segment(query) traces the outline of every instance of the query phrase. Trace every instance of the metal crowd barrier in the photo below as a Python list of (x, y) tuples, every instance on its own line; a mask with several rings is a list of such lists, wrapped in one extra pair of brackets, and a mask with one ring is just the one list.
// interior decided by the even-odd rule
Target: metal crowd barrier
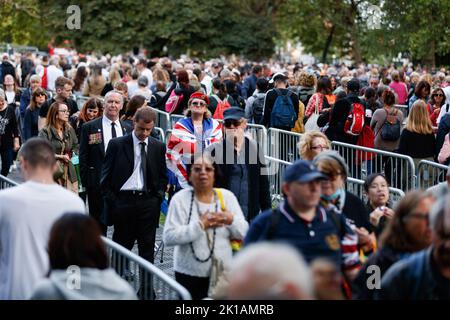
[(408, 191), (416, 187), (416, 182), (415, 165), (413, 159), (408, 156), (396, 153), (353, 145), (335, 141), (332, 141), (332, 149), (337, 151), (343, 156), (347, 163), (349, 168), (349, 177), (364, 180), (369, 174), (378, 172), (385, 174), (391, 187), (404, 191)]
[[(367, 196), (364, 191), (364, 181), (359, 179), (349, 178), (347, 178), (346, 185), (346, 187), (347, 191), (357, 196), (358, 197), (365, 203), (368, 201)], [(389, 198), (392, 204), (393, 204), (397, 203), (400, 199), (404, 197), (405, 193), (401, 190), (396, 188), (389, 187)]]
[(298, 133), (272, 128), (268, 129), (268, 147), (267, 154), (272, 157), (285, 161), (292, 162), (300, 158), (297, 145), (300, 141), (303, 135)]
[(408, 116), (408, 114), (409, 110), (408, 105), (404, 105), (396, 104), (393, 106), (403, 113), (404, 118), (405, 120)]
[(0, 190), (6, 189), (16, 186), (20, 185), (18, 183), (2, 175), (0, 175)]
[(102, 236), (103, 241), (106, 246), (111, 267), (136, 290), (138, 297), (142, 300), (192, 300), (191, 295), (186, 289), (177, 282), (151, 263), (111, 240)]
[(417, 188), (427, 189), (440, 183), (446, 181), (448, 166), (444, 165), (434, 162), (426, 160), (419, 161), (419, 164), (417, 170)]
[(165, 143), (166, 142), (165, 138), (166, 140), (166, 135), (163, 129), (158, 127), (154, 127), (154, 130), (158, 131), (160, 137), (161, 142)]
[(268, 151), (267, 130), (263, 125), (253, 124), (247, 124), (247, 127), (246, 132), (250, 137), (256, 141), (260, 147), (261, 148), (263, 148), (264, 154), (264, 155), (268, 154)]
[(273, 208), (277, 207), (279, 203), (283, 200), (282, 185), (284, 173), (286, 169), (292, 163), (268, 156), (265, 156), (267, 163), (268, 172), (269, 180), (269, 192), (271, 196), (271, 202)]
[(166, 132), (168, 130), (172, 128), (171, 125), (170, 115), (168, 113), (155, 108), (151, 107), (157, 114), (155, 126), (160, 128), (164, 131)]
[(169, 116), (170, 118), (170, 128), (173, 128), (176, 123), (180, 120), (186, 117), (183, 115), (170, 114)]

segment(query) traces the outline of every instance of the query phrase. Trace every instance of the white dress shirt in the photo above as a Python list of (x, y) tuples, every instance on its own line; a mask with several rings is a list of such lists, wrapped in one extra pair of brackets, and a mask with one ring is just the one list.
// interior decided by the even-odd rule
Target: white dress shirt
[[(132, 135), (133, 140), (134, 160), (134, 167), (133, 172), (129, 179), (125, 183), (120, 190), (122, 191), (127, 190), (143, 190), (144, 181), (140, 165), (141, 165), (141, 149), (140, 140), (136, 137), (134, 129)], [(148, 149), (148, 137), (144, 142), (146, 143), (145, 148), (146, 154)]]
[[(105, 152), (106, 152), (109, 142), (112, 138), (112, 124), (111, 126), (112, 121), (105, 116), (103, 116), (102, 121), (104, 144)], [(117, 137), (119, 137), (123, 136), (122, 127), (121, 127), (119, 119), (113, 122), (115, 122), (115, 128)]]

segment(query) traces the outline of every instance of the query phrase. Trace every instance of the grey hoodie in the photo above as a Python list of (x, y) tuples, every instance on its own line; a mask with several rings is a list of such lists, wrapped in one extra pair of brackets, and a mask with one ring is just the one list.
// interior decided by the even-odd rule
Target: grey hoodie
[(42, 280), (37, 286), (31, 298), (33, 300), (137, 300), (136, 294), (132, 287), (124, 280), (112, 269), (108, 269), (102, 270), (90, 268), (81, 268), (80, 276), (79, 289), (71, 289), (69, 277), (73, 277), (72, 273), (61, 270), (55, 270), (51, 272), (50, 277)]

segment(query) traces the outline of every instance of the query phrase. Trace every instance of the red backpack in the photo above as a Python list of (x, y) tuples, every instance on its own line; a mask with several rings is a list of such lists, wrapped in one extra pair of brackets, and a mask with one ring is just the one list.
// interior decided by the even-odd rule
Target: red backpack
[(44, 71), (43, 75), (41, 79), (41, 86), (43, 89), (47, 89), (47, 67), (44, 67)]
[(227, 97), (222, 101), (218, 96), (214, 95), (213, 96), (217, 101), (218, 102), (214, 113), (213, 115), (213, 119), (223, 120), (223, 114), (225, 110), (231, 107), (230, 103), (228, 101), (228, 97)]
[(352, 103), (350, 111), (347, 119), (344, 126), (344, 132), (350, 135), (355, 136), (359, 136), (363, 130), (365, 119), (365, 114), (363, 105), (359, 103)]

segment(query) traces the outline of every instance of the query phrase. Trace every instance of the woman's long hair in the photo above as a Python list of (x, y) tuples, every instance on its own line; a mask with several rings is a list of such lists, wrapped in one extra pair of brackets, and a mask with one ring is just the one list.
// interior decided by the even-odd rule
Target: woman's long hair
[(84, 122), (85, 122), (89, 121), (87, 117), (87, 109), (99, 109), (98, 117), (102, 116), (103, 110), (103, 104), (101, 100), (97, 98), (94, 97), (87, 100), (84, 104), (80, 111), (80, 113), (78, 119)]
[[(47, 117), (46, 129), (49, 130), (52, 128), (56, 128), (57, 122), (57, 118), (59, 110), (60, 105), (65, 105), (68, 107), (65, 103), (56, 101), (50, 105), (48, 112)], [(63, 129), (65, 130), (71, 125), (67, 121), (64, 125)]]
[(36, 99), (37, 96), (43, 94), (46, 96), (46, 101), (47, 99), (47, 95), (46, 91), (43, 88), (39, 87), (35, 89), (32, 94), (29, 107), (27, 107), (31, 110), (29, 111), (33, 111), (37, 108)]
[(422, 100), (417, 100), (412, 106), (409, 116), (406, 123), (406, 127), (405, 127), (408, 131), (417, 133), (422, 134), (429, 134), (433, 133), (432, 124), (427, 111), (425, 102)]

